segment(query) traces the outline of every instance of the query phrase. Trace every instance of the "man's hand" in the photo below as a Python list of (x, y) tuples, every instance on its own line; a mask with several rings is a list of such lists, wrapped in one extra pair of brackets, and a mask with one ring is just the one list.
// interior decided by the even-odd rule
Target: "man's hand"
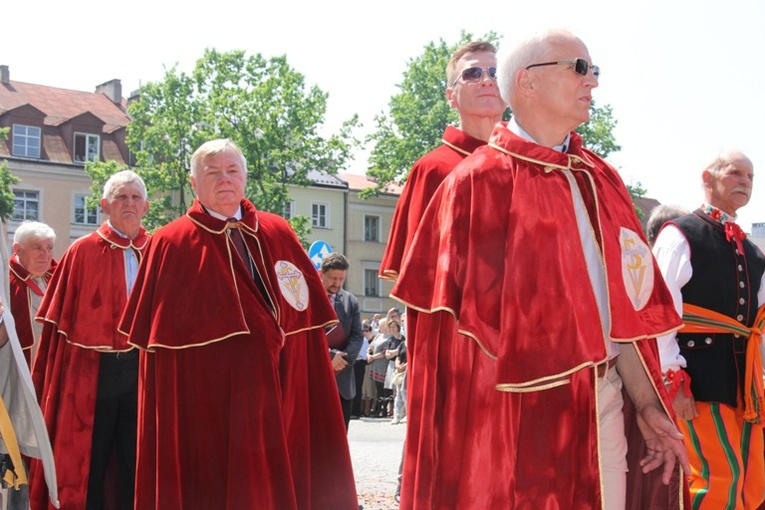
[[(6, 328), (4, 320), (0, 325), (0, 347), (5, 346), (8, 341), (9, 337)], [(4, 306), (2, 300), (0, 300), (0, 319), (4, 313)]]
[(647, 473), (664, 464), (662, 480), (665, 485), (669, 484), (675, 465), (678, 461), (685, 472), (690, 474), (690, 466), (687, 453), (683, 443), (683, 436), (678, 430), (663, 410), (651, 404), (638, 411), (637, 422), (647, 446), (647, 454), (640, 462), (643, 473)]
[(348, 362), (345, 359), (348, 353), (339, 351), (332, 357), (332, 366), (334, 371), (337, 372), (341, 371), (348, 366)]
[(691, 396), (685, 396), (682, 388), (679, 388), (674, 397), (673, 402), (673, 408), (678, 419), (691, 420), (696, 417), (698, 417), (698, 413), (695, 406), (695, 399)]

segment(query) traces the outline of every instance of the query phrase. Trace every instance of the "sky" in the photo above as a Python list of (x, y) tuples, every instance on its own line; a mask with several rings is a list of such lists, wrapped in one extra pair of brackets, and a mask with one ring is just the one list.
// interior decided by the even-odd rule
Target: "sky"
[[(9, 66), (11, 80), (86, 91), (112, 79), (121, 79), (124, 97), (147, 82), (161, 80), (166, 70), (177, 64), (179, 70), (190, 72), (207, 47), (223, 51), (238, 49), (267, 56), (286, 55), (290, 65), (329, 95), (325, 129), (331, 133), (356, 112), (364, 126), (358, 133), (362, 137), (373, 129), (375, 115), (386, 110), (407, 65), (430, 41), (458, 42), (461, 30), (479, 36), (493, 30), (502, 37), (501, 45), (510, 45), (523, 33), (551, 27), (569, 28), (586, 43), (594, 63), (601, 67), (600, 86), (593, 93), (598, 106), (609, 104), (618, 123), (614, 133), (623, 150), (608, 157), (626, 183), (641, 183), (651, 198), (693, 210), (704, 200), (699, 177), (704, 166), (721, 148), (740, 148), (753, 160), (756, 177), (752, 201), (739, 212), (739, 223), (748, 232), (753, 222), (765, 222), (765, 159), (765, 49), (765, 3), (760, 0), (643, 0), (637, 3), (608, 0), (455, 1), (391, 0), (384, 2), (317, 1), (261, 2), (217, 0), (211, 4), (170, 0), (135, 0), (123, 2), (41, 0), (35, 3), (32, 19), (28, 2), (7, 2), (2, 11), (3, 44), (0, 48), (0, 64)], [(363, 174), (369, 146), (344, 170)]]

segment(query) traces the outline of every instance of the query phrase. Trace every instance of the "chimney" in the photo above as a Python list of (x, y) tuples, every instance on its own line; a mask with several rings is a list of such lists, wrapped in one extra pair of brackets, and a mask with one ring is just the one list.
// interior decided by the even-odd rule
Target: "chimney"
[(121, 81), (118, 79), (114, 79), (99, 85), (96, 88), (95, 93), (100, 93), (106, 95), (113, 103), (117, 105), (121, 105), (122, 98)]
[(9, 84), (10, 79), (9, 66), (5, 65), (0, 65), (0, 82), (4, 83), (5, 84)]

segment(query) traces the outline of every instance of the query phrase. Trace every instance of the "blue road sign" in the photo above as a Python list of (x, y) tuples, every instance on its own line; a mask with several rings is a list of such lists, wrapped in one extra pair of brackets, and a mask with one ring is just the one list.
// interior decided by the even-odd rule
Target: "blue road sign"
[(318, 240), (312, 243), (309, 249), (308, 254), (310, 259), (317, 270), (321, 269), (321, 263), (324, 257), (333, 252), (329, 244), (325, 241)]

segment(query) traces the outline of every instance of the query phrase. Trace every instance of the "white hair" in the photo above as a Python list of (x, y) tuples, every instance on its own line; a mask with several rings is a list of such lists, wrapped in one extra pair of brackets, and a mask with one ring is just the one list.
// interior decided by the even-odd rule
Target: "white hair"
[(704, 168), (717, 176), (726, 168), (736, 160), (742, 158), (749, 159), (742, 150), (734, 147), (729, 147), (718, 150), (713, 160), (708, 163)]
[(247, 174), (247, 165), (246, 160), (240, 148), (229, 139), (216, 139), (204, 143), (193, 153), (190, 165), (190, 172), (194, 179), (198, 177), (200, 169), (208, 158), (215, 156), (221, 153), (229, 151), (235, 153), (240, 158), (243, 172)]
[(530, 65), (547, 61), (551, 58), (553, 43), (564, 39), (577, 38), (572, 32), (563, 28), (553, 28), (534, 33), (522, 39), (518, 44), (500, 52), (498, 59), (498, 87), (504, 101), (512, 106), (511, 100), (515, 92), (515, 79), (519, 71)]
[(108, 179), (104, 185), (102, 198), (107, 199), (111, 198), (115, 190), (121, 186), (128, 183), (134, 183), (138, 185), (141, 191), (144, 201), (147, 197), (147, 192), (145, 184), (142, 178), (138, 174), (131, 170), (124, 170), (115, 173)]
[(53, 229), (45, 223), (34, 221), (25, 221), (15, 230), (13, 242), (22, 245), (29, 239), (38, 239), (49, 240), (54, 243), (56, 239), (56, 235)]

